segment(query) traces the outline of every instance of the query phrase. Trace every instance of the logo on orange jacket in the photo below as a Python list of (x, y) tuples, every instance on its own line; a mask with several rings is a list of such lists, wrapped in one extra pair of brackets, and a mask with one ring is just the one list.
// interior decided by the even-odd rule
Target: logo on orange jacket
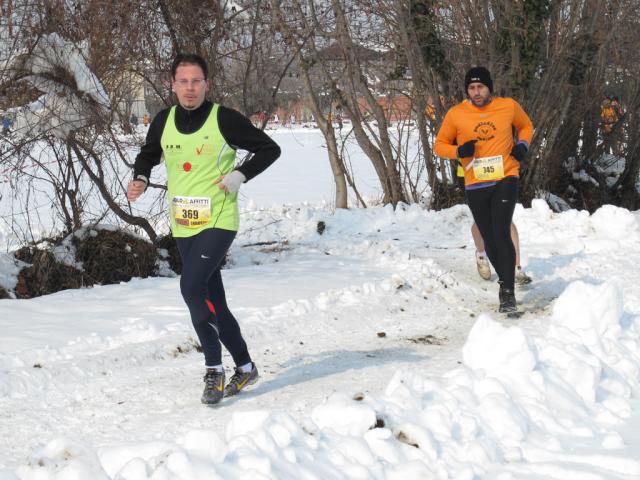
[(474, 131), (477, 135), (477, 139), (481, 141), (487, 141), (495, 138), (495, 134), (497, 129), (493, 122), (480, 122), (475, 126)]

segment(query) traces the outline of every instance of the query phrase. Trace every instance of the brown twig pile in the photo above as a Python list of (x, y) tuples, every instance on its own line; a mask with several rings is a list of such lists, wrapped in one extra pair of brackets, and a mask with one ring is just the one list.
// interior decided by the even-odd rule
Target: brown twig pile
[(64, 289), (79, 288), (85, 285), (83, 272), (71, 266), (59, 262), (50, 251), (32, 247), (24, 247), (13, 254), (16, 258), (30, 265), (19, 272), (17, 285), (15, 289), (16, 298), (31, 298), (56, 292)]
[[(135, 277), (145, 278), (158, 275), (157, 261), (159, 257), (157, 248), (163, 248), (169, 251), (169, 262), (172, 269), (180, 269), (179, 256), (175, 242), (171, 237), (162, 244), (157, 246), (142, 238), (134, 236), (126, 232), (93, 228), (79, 231), (71, 237), (49, 241), (49, 246), (45, 249), (32, 246), (22, 248), (14, 253), (15, 258), (29, 265), (19, 272), (17, 285), (14, 292), (16, 298), (31, 298), (56, 292), (61, 290), (96, 285), (115, 284), (128, 281)], [(63, 245), (68, 253), (75, 251), (75, 266), (62, 261), (54, 255), (53, 250)], [(0, 289), (0, 298), (11, 298), (10, 292)]]
[(121, 231), (95, 230), (89, 230), (86, 234), (80, 237), (74, 236), (73, 241), (76, 248), (76, 260), (82, 263), (85, 276), (90, 284), (111, 284), (129, 281), (134, 277), (146, 278), (154, 275), (157, 255), (155, 246), (146, 240)]

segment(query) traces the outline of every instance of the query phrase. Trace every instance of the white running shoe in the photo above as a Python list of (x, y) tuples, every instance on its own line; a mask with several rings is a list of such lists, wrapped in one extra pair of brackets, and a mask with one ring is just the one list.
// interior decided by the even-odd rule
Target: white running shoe
[(521, 266), (517, 266), (516, 268), (515, 277), (515, 283), (519, 285), (524, 285), (528, 284), (532, 282), (532, 278), (525, 273)]
[(481, 278), (485, 280), (490, 280), (491, 276), (491, 270), (490, 265), (488, 259), (486, 255), (482, 255), (476, 250), (476, 263), (478, 272)]

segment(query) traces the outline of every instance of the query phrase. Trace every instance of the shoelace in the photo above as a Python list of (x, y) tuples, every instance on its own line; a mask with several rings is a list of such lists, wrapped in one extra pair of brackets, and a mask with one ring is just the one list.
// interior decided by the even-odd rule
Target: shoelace
[(233, 386), (237, 388), (242, 381), (244, 375), (250, 375), (251, 371), (246, 373), (239, 369), (235, 369), (235, 373), (234, 374), (231, 378), (229, 382), (229, 386), (233, 385)]
[(207, 371), (204, 377), (204, 379), (206, 386), (210, 388), (214, 388), (218, 385), (219, 381), (219, 380), (224, 374), (223, 372), (209, 371)]

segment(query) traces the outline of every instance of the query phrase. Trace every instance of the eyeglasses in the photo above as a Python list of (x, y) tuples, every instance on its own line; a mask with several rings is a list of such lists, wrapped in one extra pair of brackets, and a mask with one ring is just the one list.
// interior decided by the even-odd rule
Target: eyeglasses
[(189, 86), (195, 87), (199, 87), (200, 86), (206, 82), (206, 79), (194, 79), (190, 80), (184, 79), (178, 79), (180, 80), (175, 80), (175, 82), (178, 86), (183, 88)]

